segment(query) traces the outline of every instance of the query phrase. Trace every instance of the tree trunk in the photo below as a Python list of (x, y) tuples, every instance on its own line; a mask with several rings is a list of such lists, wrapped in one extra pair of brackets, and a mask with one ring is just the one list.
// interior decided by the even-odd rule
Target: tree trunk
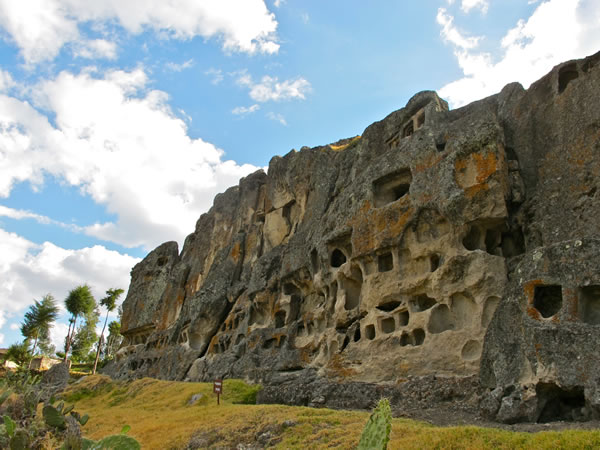
[(72, 340), (72, 336), (70, 335), (74, 334), (76, 325), (77, 315), (74, 316), (72, 330), (70, 326), (69, 331), (69, 332), (67, 336), (67, 340), (65, 352), (64, 362), (66, 363), (68, 358), (68, 354), (70, 349)]
[(34, 344), (32, 351), (32, 356), (29, 362), (28, 369), (29, 371), (31, 368), (31, 366), (33, 358), (37, 344), (38, 340), (39, 331), (37, 331), (36, 334)]
[(93, 368), (92, 374), (93, 376), (96, 372), (97, 364), (99, 359), (99, 355), (101, 350), (101, 348), (103, 341), (103, 336), (107, 322), (109, 312), (107, 309), (107, 312), (104, 325), (101, 334), (98, 344), (98, 348), (97, 351)]

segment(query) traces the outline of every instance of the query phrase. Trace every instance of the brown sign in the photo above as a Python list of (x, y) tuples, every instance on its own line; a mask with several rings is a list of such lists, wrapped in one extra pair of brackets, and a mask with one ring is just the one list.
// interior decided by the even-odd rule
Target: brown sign
[(223, 386), (222, 379), (218, 379), (214, 381), (213, 386), (213, 391), (216, 395), (217, 393), (217, 403), (219, 406), (220, 402), (220, 395), (222, 394)]
[(213, 386), (213, 392), (217, 394), (222, 394), (222, 380), (215, 380)]

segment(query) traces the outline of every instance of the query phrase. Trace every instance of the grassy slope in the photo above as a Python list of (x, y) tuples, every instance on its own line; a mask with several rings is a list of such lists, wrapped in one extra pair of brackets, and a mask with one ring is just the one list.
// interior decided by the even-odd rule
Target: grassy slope
[[(323, 448), (327, 447), (354, 448), (369, 414), (365, 412), (343, 411), (274, 405), (247, 405), (234, 403), (253, 397), (253, 389), (236, 380), (225, 380), (221, 405), (217, 407), (211, 384), (171, 382), (144, 379), (129, 383), (111, 382), (109, 378), (98, 375), (86, 378), (70, 387), (65, 394), (67, 401), (75, 403), (77, 411), (90, 414), (90, 420), (83, 430), (86, 436), (96, 439), (109, 434), (119, 433), (124, 424), (132, 426), (129, 434), (139, 440), (144, 448), (151, 449), (184, 448), (194, 433), (203, 431), (205, 437), (210, 437), (211, 446), (234, 447), (238, 443), (253, 443), (256, 435), (268, 430), (282, 438), (277, 448)], [(507, 448), (553, 449), (558, 448), (600, 448), (600, 431), (572, 431), (529, 434), (473, 427), (440, 428), (409, 420), (394, 419), (389, 449), (426, 448), (454, 448), (458, 449)], [(204, 394), (204, 398), (192, 406), (187, 405), (188, 400), (196, 393)], [(292, 420), (294, 426), (282, 427), (283, 422)]]

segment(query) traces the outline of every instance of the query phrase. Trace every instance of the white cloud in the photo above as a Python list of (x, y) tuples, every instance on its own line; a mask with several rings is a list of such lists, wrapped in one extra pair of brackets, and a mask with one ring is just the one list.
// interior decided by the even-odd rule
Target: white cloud
[[(129, 272), (139, 259), (97, 246), (75, 250), (68, 250), (47, 242), (41, 245), (37, 245), (14, 233), (10, 233), (0, 229), (0, 329), (8, 316), (22, 315), (35, 299), (40, 299), (49, 292), (54, 296), (58, 305), (64, 313), (63, 299), (68, 295), (69, 290), (78, 285), (86, 283), (90, 286), (96, 299), (102, 298), (108, 288), (121, 288), (126, 289), (129, 283)], [(57, 348), (61, 350), (67, 331), (67, 324), (56, 322), (50, 334), (52, 341)], [(19, 330), (19, 325), (13, 323), (9, 326), (11, 330)]]
[(22, 210), (18, 210), (0, 205), (0, 217), (6, 217), (19, 220), (22, 219), (31, 219), (35, 220), (39, 223), (44, 224), (49, 224), (53, 221), (48, 217), (36, 214), (29, 211)]
[(254, 104), (249, 107), (239, 106), (237, 107), (232, 110), (232, 114), (237, 115), (247, 115), (255, 112), (259, 110), (260, 106), (258, 104)]
[(179, 63), (168, 62), (166, 65), (167, 69), (168, 69), (175, 72), (180, 72), (193, 66), (194, 62), (193, 58), (183, 62), (178, 64)]
[(50, 330), (49, 336), (51, 342), (55, 347), (56, 351), (64, 351), (65, 339), (69, 330), (69, 328), (67, 324), (60, 322), (55, 322), (53, 326)]
[(489, 6), (489, 0), (462, 0), (461, 8), (465, 13), (469, 13), (472, 9), (476, 8), (480, 9), (483, 14), (487, 13)]
[(211, 68), (209, 70), (205, 71), (205, 75), (212, 77), (211, 83), (214, 85), (218, 85), (224, 78), (223, 73), (221, 69), (217, 69)]
[(526, 87), (549, 71), (554, 65), (567, 60), (584, 57), (596, 52), (600, 47), (600, 3), (594, 0), (548, 0), (540, 3), (528, 19), (519, 21), (514, 28), (508, 30), (501, 42), (502, 54), (496, 58), (489, 53), (476, 50), (477, 41), (471, 41), (460, 34), (453, 26), (452, 19), (443, 8), (438, 11), (438, 22), (443, 27), (442, 36), (455, 47), (455, 55), (465, 76), (444, 86), (439, 91), (440, 95), (448, 100), (453, 107), (461, 106), (475, 100), (498, 92), (508, 83), (518, 81)]
[(10, 325), (10, 329), (14, 331), (19, 330), (20, 327), (19, 324), (15, 323), (13, 323)]
[[(188, 136), (186, 123), (174, 114), (167, 103), (168, 97), (165, 92), (147, 89), (147, 76), (142, 68), (131, 71), (110, 71), (101, 76), (85, 71), (77, 75), (62, 71), (55, 79), (42, 82), (31, 89), (36, 93), (33, 104), (12, 97), (0, 95), (0, 196), (8, 196), (14, 183), (27, 180), (38, 186), (42, 184), (45, 174), (51, 174), (71, 185), (79, 187), (97, 203), (105, 205), (108, 211), (118, 216), (118, 222), (98, 223), (85, 227), (84, 232), (92, 236), (128, 247), (143, 246), (150, 249), (167, 240), (182, 240), (193, 228), (199, 214), (209, 208), (215, 195), (238, 182), (239, 178), (259, 169), (251, 165), (238, 165), (232, 161), (223, 161), (223, 151), (200, 139), (193, 139)], [(55, 125), (51, 124), (41, 110), (53, 115)]]
[(310, 17), (308, 13), (302, 13), (301, 15), (301, 19), (304, 24), (308, 24), (310, 20)]
[(98, 29), (105, 23), (118, 24), (129, 33), (138, 34), (150, 29), (165, 38), (187, 40), (196, 37), (220, 39), (224, 51), (251, 53), (276, 53), (279, 48), (276, 36), (277, 22), (274, 15), (267, 8), (263, 0), (174, 0), (167, 2), (160, 0), (113, 1), (109, 0), (88, 1), (74, 0), (29, 0), (25, 1), (0, 1), (0, 24), (19, 48), (26, 62), (30, 64), (51, 60), (56, 57), (65, 44), (82, 40), (82, 32), (79, 28), (79, 24), (90, 23)]
[(454, 18), (443, 8), (439, 8), (436, 19), (438, 24), (442, 26), (441, 34), (445, 42), (446, 41), (461, 49), (471, 49), (477, 47), (480, 37), (464, 37), (462, 33), (453, 25)]
[(7, 91), (12, 88), (16, 86), (16, 82), (13, 79), (10, 73), (0, 69), (0, 93), (3, 92)]
[(277, 8), (278, 8), (287, 1), (285, 0), (274, 0), (273, 5)]
[(30, 219), (44, 225), (55, 225), (69, 230), (73, 232), (83, 232), (84, 229), (73, 224), (69, 224), (52, 219), (49, 217), (25, 210), (19, 210), (0, 205), (0, 217), (6, 217), (17, 220)]
[(305, 79), (301, 77), (291, 80), (285, 80), (280, 82), (277, 77), (265, 76), (257, 83), (253, 82), (252, 78), (247, 72), (238, 77), (237, 83), (242, 86), (248, 87), (250, 91), (249, 94), (252, 99), (258, 102), (279, 101), (293, 99), (300, 99), (304, 100), (306, 96), (312, 89), (310, 83)]
[(281, 125), (286, 126), (287, 126), (287, 123), (284, 116), (280, 114), (271, 112), (266, 113), (266, 117), (272, 120), (280, 123)]
[[(3, 308), (1, 309), (0, 310), (0, 331), (4, 325), (6, 321), (5, 313)], [(5, 337), (3, 333), (0, 333), (0, 346), (2, 345), (4, 341), (4, 337)], [(11, 328), (12, 330), (12, 326), (11, 324)]]
[(114, 59), (117, 57), (117, 48), (116, 43), (102, 39), (93, 39), (95, 40), (82, 41), (73, 45), (73, 52), (74, 56), (89, 59), (99, 59), (97, 58)]

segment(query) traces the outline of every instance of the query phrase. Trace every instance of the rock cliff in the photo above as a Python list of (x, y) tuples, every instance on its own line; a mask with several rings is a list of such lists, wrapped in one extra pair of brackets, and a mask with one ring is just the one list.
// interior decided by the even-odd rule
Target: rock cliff
[(479, 407), (490, 418), (506, 422), (586, 419), (600, 415), (600, 267), (597, 262), (600, 255), (600, 54), (560, 65), (525, 91), (518, 83), (508, 85), (498, 94), (453, 111), (435, 92), (420, 92), (406, 106), (367, 128), (361, 136), (321, 147), (301, 149), (271, 160), (267, 174), (258, 171), (215, 198), (213, 208), (199, 218), (194, 232), (187, 237), (180, 253), (176, 242), (162, 244), (134, 267), (128, 295), (123, 306), (122, 332), (126, 340), (109, 372), (120, 378), (148, 376), (181, 380), (209, 380), (219, 377), (242, 377), (265, 384), (261, 400), (317, 405), (366, 406), (384, 393), (399, 405), (460, 400)]

